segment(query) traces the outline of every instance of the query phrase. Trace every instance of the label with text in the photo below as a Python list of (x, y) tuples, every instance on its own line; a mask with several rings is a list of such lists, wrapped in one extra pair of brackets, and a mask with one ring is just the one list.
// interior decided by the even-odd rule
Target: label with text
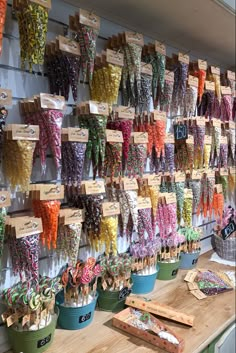
[(122, 143), (124, 142), (123, 137), (122, 131), (114, 130), (112, 130), (106, 129), (106, 138), (107, 142), (115, 142), (120, 143), (118, 142)]
[(119, 202), (104, 202), (103, 204), (102, 202), (102, 207), (103, 215), (104, 217), (109, 216), (119, 215), (121, 213), (120, 210), (120, 206)]

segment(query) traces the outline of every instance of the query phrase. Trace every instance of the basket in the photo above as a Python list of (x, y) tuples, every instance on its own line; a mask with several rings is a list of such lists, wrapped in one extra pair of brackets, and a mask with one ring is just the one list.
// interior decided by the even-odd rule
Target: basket
[(236, 238), (234, 237), (235, 238), (230, 237), (224, 240), (219, 236), (215, 234), (214, 234), (212, 238), (212, 244), (213, 248), (220, 257), (226, 260), (231, 261), (235, 261), (236, 259)]
[(131, 290), (128, 290), (127, 286), (120, 291), (115, 291), (103, 290), (101, 283), (98, 283), (98, 285), (97, 289), (99, 294), (98, 301), (98, 308), (102, 311), (114, 312), (115, 313), (120, 311), (124, 309), (125, 308), (125, 304), (126, 296), (130, 294)]
[(157, 279), (162, 280), (171, 280), (176, 278), (179, 269), (180, 261), (179, 259), (178, 261), (174, 262), (157, 262), (157, 266), (159, 266), (159, 271), (157, 274)]
[(158, 269), (158, 270), (153, 273), (154, 274), (145, 275), (141, 275), (133, 273), (131, 276), (133, 282), (132, 291), (133, 294), (145, 294), (149, 293), (153, 291), (155, 285), (156, 279), (159, 268)]
[(196, 251), (198, 252), (188, 253), (181, 252), (180, 259), (180, 269), (191, 269), (196, 267), (200, 253), (200, 251)]

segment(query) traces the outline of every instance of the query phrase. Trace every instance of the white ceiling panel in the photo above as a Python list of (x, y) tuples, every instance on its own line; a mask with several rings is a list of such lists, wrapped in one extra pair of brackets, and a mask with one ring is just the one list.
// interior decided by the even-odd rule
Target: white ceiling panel
[(129, 29), (138, 31), (151, 38), (163, 41), (168, 45), (179, 48), (181, 50), (190, 50), (192, 55), (211, 58), (215, 65), (221, 65), (233, 69), (235, 66), (235, 14), (232, 8), (224, 5), (224, 1), (216, 0), (65, 0), (65, 1), (79, 8), (83, 8), (94, 12), (98, 15), (117, 24), (119, 24)]

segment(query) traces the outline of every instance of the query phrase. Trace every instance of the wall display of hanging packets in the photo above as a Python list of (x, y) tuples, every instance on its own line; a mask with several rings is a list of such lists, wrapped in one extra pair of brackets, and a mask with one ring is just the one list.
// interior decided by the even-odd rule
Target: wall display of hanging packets
[(96, 42), (98, 37), (100, 26), (100, 18), (93, 13), (80, 9), (78, 14), (77, 12), (74, 16), (69, 16), (69, 34), (70, 38), (78, 42), (80, 46), (81, 56), (81, 63), (82, 79), (84, 83), (87, 79), (89, 82), (91, 84), (93, 77), (95, 57), (96, 55)]
[(73, 100), (77, 103), (78, 95), (79, 73), (80, 73), (81, 57), (80, 48), (79, 43), (69, 38), (61, 36), (58, 36), (53, 42), (47, 43), (45, 53), (45, 62), (49, 81), (49, 85), (50, 93), (64, 96), (67, 102), (69, 98), (70, 87), (72, 91)]
[(44, 1), (40, 2), (36, 0), (13, 0), (13, 7), (15, 11), (16, 9), (16, 14), (18, 22), (20, 39), (20, 45), (21, 53), (20, 51), (21, 62), (22, 68), (27, 68), (31, 71), (34, 69), (33, 65), (43, 65), (44, 61), (44, 54), (45, 50), (46, 40), (48, 25), (48, 12), (51, 7), (51, 1), (49, 0)]
[(39, 125), (39, 140), (36, 144), (34, 155), (34, 163), (37, 156), (41, 157), (40, 158), (42, 175), (46, 173), (46, 154), (48, 147), (50, 147), (53, 157), (55, 165), (57, 172), (57, 179), (60, 179), (61, 173), (61, 131), (63, 116), (64, 116), (63, 112), (65, 108), (65, 98), (61, 96), (58, 96), (42, 93), (41, 92), (39, 96), (35, 96), (30, 99), (26, 99), (20, 102), (20, 107), (21, 113), (26, 124), (33, 125)]

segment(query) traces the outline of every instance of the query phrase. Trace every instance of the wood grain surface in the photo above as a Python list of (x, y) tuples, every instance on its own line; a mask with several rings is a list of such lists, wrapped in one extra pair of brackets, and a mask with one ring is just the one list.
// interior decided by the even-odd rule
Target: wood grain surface
[[(196, 299), (188, 290), (184, 278), (187, 272), (180, 269), (176, 279), (171, 281), (156, 281), (155, 290), (144, 297), (157, 300), (189, 315), (195, 315), (194, 326), (191, 328), (183, 325), (159, 318), (164, 323), (170, 327), (176, 334), (184, 339), (185, 343), (184, 353), (199, 353), (216, 337), (228, 326), (235, 320), (235, 291), (228, 292), (202, 300)], [(69, 331), (58, 329), (57, 328), (54, 341), (52, 345), (47, 351), (47, 353), (148, 353), (153, 352), (164, 353), (166, 352), (133, 336), (127, 334), (112, 326), (112, 318), (114, 314), (97, 310), (91, 325), (84, 329), (79, 331)], [(198, 264), (198, 268), (206, 268), (214, 270), (234, 270), (234, 268), (208, 261), (212, 252), (208, 252), (200, 257)]]

